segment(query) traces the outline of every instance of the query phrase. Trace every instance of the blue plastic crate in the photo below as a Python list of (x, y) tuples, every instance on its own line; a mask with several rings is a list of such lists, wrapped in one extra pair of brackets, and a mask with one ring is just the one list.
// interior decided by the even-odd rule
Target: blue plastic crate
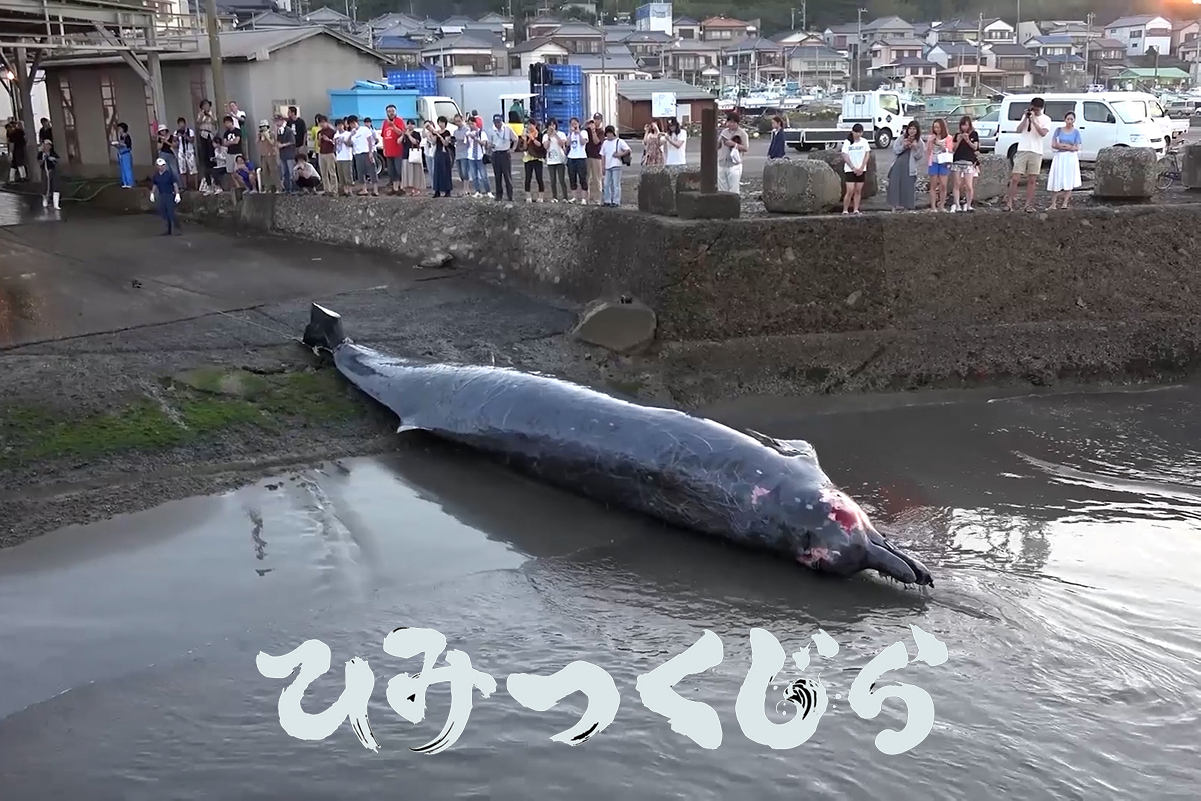
[(583, 97), (582, 87), (578, 86), (557, 85), (546, 86), (545, 95), (548, 101), (562, 101), (577, 102), (582, 101)]
[(583, 75), (582, 68), (578, 65), (548, 65), (550, 72), (552, 81), (552, 85), (561, 85), (578, 86), (583, 84)]
[(397, 89), (414, 90), (423, 95), (437, 95), (437, 76), (433, 69), (424, 68), (418, 69), (391, 69), (387, 71), (386, 76), (387, 83)]

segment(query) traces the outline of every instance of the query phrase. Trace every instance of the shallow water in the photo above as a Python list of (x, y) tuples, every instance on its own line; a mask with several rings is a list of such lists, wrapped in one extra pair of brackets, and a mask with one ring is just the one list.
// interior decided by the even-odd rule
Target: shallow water
[[(461, 451), (417, 439), (387, 459), (350, 461), (269, 480), (221, 497), (188, 500), (96, 525), (66, 529), (0, 553), (0, 798), (321, 799), (357, 794), (434, 798), (718, 799), (732, 796), (909, 799), (995, 797), (1003, 791), (1055, 798), (1190, 797), (1201, 781), (1196, 735), (1201, 725), (1201, 592), (1194, 577), (1201, 550), (1201, 389), (1175, 389), (993, 399), (973, 394), (907, 398), (742, 404), (719, 412), (723, 419), (815, 443), (825, 469), (934, 572), (937, 587), (925, 593), (868, 578), (826, 580), (770, 558), (738, 551), (534, 484)], [(747, 740), (734, 717), (735, 699), (749, 666), (749, 629), (767, 628), (791, 654), (821, 628), (842, 646), (834, 658), (814, 657), (805, 675), (824, 683), (832, 704), (810, 742), (777, 752)], [(432, 687), (425, 721), (412, 725), (388, 707), (388, 679), (421, 666), (383, 653), (383, 637), (398, 626), (435, 628), (499, 684), (491, 698), (476, 697), (465, 733), (452, 749), (432, 756), (408, 750), (432, 740), (444, 724), (450, 699), (444, 684)], [(255, 666), (256, 653), (284, 654), (313, 637), (331, 646), (334, 668), (310, 687), (303, 708), (320, 712), (343, 691), (343, 662), (360, 655), (376, 674), (369, 719), (380, 753), (365, 750), (347, 723), (321, 743), (295, 740), (281, 730), (276, 705), (286, 681), (263, 678)], [(879, 683), (906, 682), (928, 691), (937, 718), (929, 738), (908, 753), (885, 757), (873, 744), (878, 732), (905, 726), (905, 704), (891, 698), (874, 721), (855, 716), (846, 697), (859, 668), (896, 640), (916, 655), (910, 624), (938, 637), (950, 650), (945, 665), (913, 663)], [(722, 638), (725, 661), (676, 689), (717, 709), (725, 735), (718, 751), (705, 750), (640, 705), (635, 678), (696, 642), (707, 628)], [(607, 669), (622, 695), (615, 722), (578, 748), (549, 740), (577, 722), (585, 704), (578, 693), (544, 714), (521, 707), (504, 689), (510, 672), (552, 673), (576, 659)], [(775, 723), (790, 719), (775, 711), (781, 691), (772, 689), (764, 706)], [(789, 663), (780, 680), (802, 675)]]

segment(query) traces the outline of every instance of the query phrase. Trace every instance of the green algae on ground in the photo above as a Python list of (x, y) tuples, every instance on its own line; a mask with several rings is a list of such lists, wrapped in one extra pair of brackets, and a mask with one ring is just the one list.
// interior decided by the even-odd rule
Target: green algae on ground
[(129, 451), (163, 450), (210, 439), (223, 432), (250, 429), (279, 432), (285, 423), (318, 424), (352, 420), (362, 415), (365, 407), (333, 370), (263, 375), (208, 366), (160, 381), (164, 390), (152, 399), (140, 394), (118, 409), (80, 416), (31, 406), (0, 407), (0, 467), (62, 457), (89, 458)]

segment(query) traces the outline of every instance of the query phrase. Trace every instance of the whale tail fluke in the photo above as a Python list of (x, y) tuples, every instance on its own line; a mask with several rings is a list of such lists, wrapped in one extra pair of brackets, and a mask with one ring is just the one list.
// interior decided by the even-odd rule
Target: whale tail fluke
[(306, 327), (302, 340), (305, 345), (316, 350), (324, 350), (331, 351), (340, 344), (347, 341), (342, 325), (341, 315), (314, 303), (311, 305), (310, 321)]

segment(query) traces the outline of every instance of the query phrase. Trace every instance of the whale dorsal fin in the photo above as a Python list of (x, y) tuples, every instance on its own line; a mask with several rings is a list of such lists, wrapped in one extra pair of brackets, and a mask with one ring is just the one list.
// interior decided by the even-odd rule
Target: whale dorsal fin
[(752, 429), (745, 429), (747, 434), (765, 446), (785, 456), (790, 457), (804, 458), (817, 464), (817, 458), (815, 450), (808, 442), (801, 440), (779, 440)]

